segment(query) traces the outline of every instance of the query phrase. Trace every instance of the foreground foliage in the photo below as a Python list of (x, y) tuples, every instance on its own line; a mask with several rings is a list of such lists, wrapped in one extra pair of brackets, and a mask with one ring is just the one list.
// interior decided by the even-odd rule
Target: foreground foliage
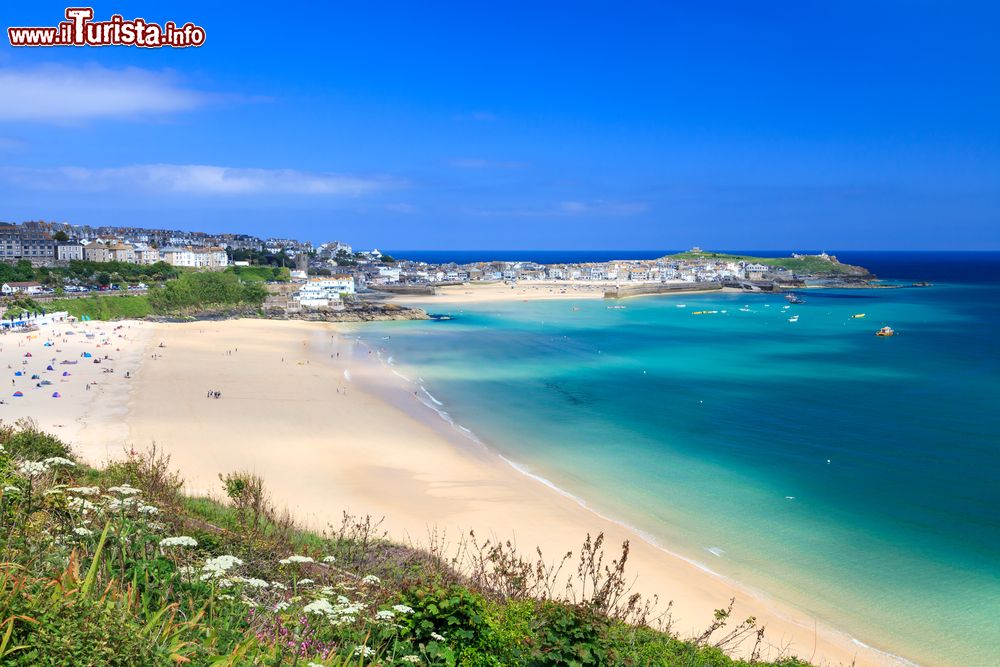
[[(259, 476), (237, 472), (219, 478), (224, 501), (184, 497), (181, 479), (154, 447), (96, 471), (77, 462), (64, 444), (27, 423), (0, 427), (0, 664), (17, 666), (96, 665), (206, 665), (399, 666), (420, 664), (454, 667), (644, 665), (728, 666), (742, 664), (723, 651), (741, 645), (751, 664), (806, 665), (790, 657), (774, 663), (757, 663), (761, 634), (751, 619), (727, 629), (728, 611), (723, 609), (702, 636), (684, 641), (669, 631), (669, 623), (651, 628), (650, 607), (629, 591), (624, 574), (627, 545), (621, 557), (605, 564), (602, 537), (588, 538), (577, 560), (529, 563), (508, 543), (478, 543), (472, 534), (450, 559), (434, 545), (429, 552), (389, 542), (375, 520), (347, 515), (323, 534), (303, 531), (273, 505)], [(575, 562), (575, 575), (568, 578), (561, 571)]]

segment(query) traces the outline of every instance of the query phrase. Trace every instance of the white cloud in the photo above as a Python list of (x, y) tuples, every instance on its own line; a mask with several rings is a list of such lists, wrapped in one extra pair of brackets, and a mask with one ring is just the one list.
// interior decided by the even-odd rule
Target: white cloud
[(106, 117), (124, 117), (185, 111), (204, 105), (209, 99), (210, 95), (182, 86), (172, 73), (135, 68), (112, 69), (96, 65), (82, 66), (45, 65), (32, 68), (0, 68), (0, 121), (32, 121), (66, 123)]
[(117, 191), (137, 191), (156, 194), (220, 195), (271, 195), (276, 194), (357, 197), (400, 185), (398, 181), (387, 178), (372, 178), (349, 175), (281, 169), (238, 168), (206, 165), (151, 164), (97, 169), (74, 167), (62, 167), (47, 169), (13, 168), (0, 168), (0, 179), (21, 187), (48, 190), (68, 190), (90, 192)]

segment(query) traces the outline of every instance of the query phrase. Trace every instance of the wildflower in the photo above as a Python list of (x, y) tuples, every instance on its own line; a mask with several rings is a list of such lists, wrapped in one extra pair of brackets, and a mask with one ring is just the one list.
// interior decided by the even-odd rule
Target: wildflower
[(48, 467), (54, 467), (59, 466), (72, 467), (76, 465), (74, 461), (61, 457), (53, 457), (46, 459), (42, 462)]
[(314, 580), (309, 578), (303, 578), (297, 582), (299, 586), (309, 585), (314, 583)]
[(261, 579), (253, 578), (239, 577), (235, 577), (235, 579), (249, 586), (256, 588), (267, 588), (269, 585), (267, 581)]
[(141, 491), (128, 484), (123, 484), (122, 486), (108, 487), (108, 492), (124, 496), (138, 495)]
[(389, 621), (394, 619), (395, 615), (393, 611), (389, 610), (381, 610), (376, 613), (376, 617), (378, 620)]
[(228, 594), (220, 594), (217, 599), (224, 600), (233, 600), (235, 596)]
[(400, 661), (413, 664), (419, 664), (421, 661), (420, 657), (415, 655), (408, 655), (400, 657)]
[(350, 604), (350, 600), (346, 597), (340, 594), (337, 598), (338, 603), (343, 605)]
[(46, 490), (43, 495), (46, 496), (62, 495), (64, 491), (62, 488), (57, 487)]
[(75, 498), (75, 497), (68, 500), (67, 505), (70, 509), (85, 512), (93, 511), (98, 509), (96, 505), (82, 498)]
[(3, 487), (3, 494), (12, 493), (20, 493), (21, 491), (19, 487), (7, 485)]
[(313, 558), (306, 556), (297, 555), (293, 555), (286, 558), (280, 560), (279, 563), (283, 565), (287, 565), (293, 563), (311, 563), (315, 562)]
[(78, 527), (73, 529), (73, 533), (79, 536), (84, 537), (92, 535), (92, 530), (82, 527)]
[(366, 646), (356, 646), (354, 650), (354, 656), (370, 657), (375, 655), (375, 650), (370, 647)]
[(307, 663), (307, 667), (325, 667), (320, 663), (312, 662), (308, 662), (310, 663)]
[(435, 640), (441, 642), (445, 641), (445, 637), (435, 632), (431, 632), (431, 637)]
[(140, 505), (138, 508), (138, 512), (143, 514), (152, 515), (159, 513), (159, 509), (157, 507), (149, 505)]
[(303, 608), (303, 612), (307, 614), (319, 614), (327, 616), (332, 616), (336, 614), (336, 612), (332, 604), (327, 600), (321, 598), (307, 605)]
[(162, 539), (159, 543), (160, 548), (170, 547), (197, 547), (198, 545), (197, 541), (193, 538), (188, 536), (177, 536), (173, 537), (169, 537)]
[(229, 570), (236, 566), (242, 565), (243, 561), (237, 557), (230, 555), (223, 555), (214, 558), (208, 559), (204, 564), (202, 569), (204, 573), (201, 578), (203, 581), (215, 577), (219, 577)]
[(281, 602), (276, 603), (273, 608), (275, 612), (280, 612), (285, 610), (289, 608), (289, 603), (283, 601), (279, 601)]
[(335, 557), (331, 555), (332, 556), (326, 556), (321, 560), (325, 563), (331, 564), (336, 562), (336, 558)]
[(0, 454), (3, 454), (5, 451), (4, 445), (0, 444)]
[(98, 495), (100, 492), (100, 487), (71, 487), (66, 489), (67, 493), (79, 495), (90, 496)]
[(401, 604), (393, 605), (392, 609), (398, 613), (403, 614), (408, 614), (413, 613), (414, 610), (410, 607), (406, 605)]
[(39, 461), (25, 461), (19, 465), (18, 470), (21, 474), (30, 477), (34, 477), (47, 471), (48, 467), (45, 462)]
[(379, 584), (381, 580), (377, 576), (373, 575), (367, 575), (361, 579), (363, 583), (372, 585)]

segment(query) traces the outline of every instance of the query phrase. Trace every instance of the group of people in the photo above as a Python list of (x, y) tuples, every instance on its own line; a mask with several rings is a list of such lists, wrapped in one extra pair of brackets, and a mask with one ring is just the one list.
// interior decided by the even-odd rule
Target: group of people
[(221, 398), (222, 393), (219, 391), (213, 390), (209, 390), (207, 393), (207, 398), (212, 398), (217, 399)]

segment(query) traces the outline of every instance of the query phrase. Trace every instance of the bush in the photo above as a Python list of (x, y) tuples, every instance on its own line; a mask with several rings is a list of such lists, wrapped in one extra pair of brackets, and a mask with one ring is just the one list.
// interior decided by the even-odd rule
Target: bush
[(434, 586), (425, 586), (413, 588), (403, 593), (402, 603), (413, 608), (414, 612), (403, 620), (405, 634), (419, 642), (431, 642), (434, 634), (443, 636), (456, 648), (471, 647), (484, 643), (489, 629), (485, 619), (485, 604), (483, 598), (467, 589), (456, 585), (445, 588)]
[(55, 437), (38, 430), (34, 422), (30, 420), (19, 420), (15, 426), (0, 425), (0, 443), (4, 448), (9, 456), (25, 460), (36, 461), (56, 457), (71, 459), (73, 458), (69, 447)]

